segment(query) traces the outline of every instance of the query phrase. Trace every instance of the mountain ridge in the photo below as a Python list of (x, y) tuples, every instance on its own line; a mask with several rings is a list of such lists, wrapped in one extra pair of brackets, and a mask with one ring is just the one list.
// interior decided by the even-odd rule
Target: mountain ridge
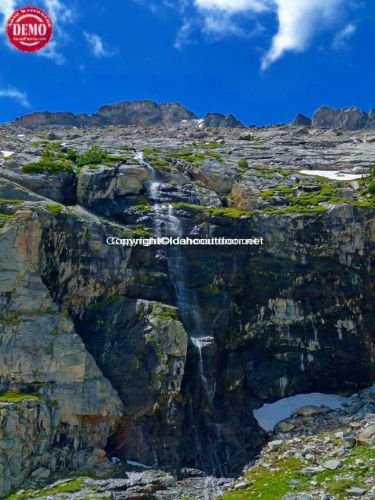
[[(201, 119), (194, 113), (178, 102), (157, 103), (151, 100), (133, 100), (103, 105), (92, 115), (84, 113), (39, 111), (20, 116), (12, 123), (27, 128), (34, 128), (53, 125), (83, 127), (119, 125), (124, 126), (132, 126), (163, 127), (174, 126), (186, 122), (195, 121), (200, 128), (245, 128), (244, 124), (232, 114), (227, 115), (215, 112), (209, 112)], [(325, 105), (316, 110), (311, 118), (299, 113), (290, 125), (321, 129), (337, 129), (353, 131), (375, 128), (375, 108), (368, 113), (356, 107), (334, 108)]]

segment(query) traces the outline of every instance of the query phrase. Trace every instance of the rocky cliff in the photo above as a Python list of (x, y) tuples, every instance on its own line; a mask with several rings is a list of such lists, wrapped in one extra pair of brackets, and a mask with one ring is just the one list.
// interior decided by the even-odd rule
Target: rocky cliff
[[(258, 453), (267, 438), (251, 411), (265, 403), (303, 392), (352, 392), (372, 384), (374, 373), (373, 309), (374, 208), (371, 166), (374, 142), (359, 134), (284, 128), (253, 129), (250, 135), (238, 129), (209, 129), (199, 141), (196, 129), (175, 127), (167, 131), (118, 127), (77, 129), (44, 128), (33, 131), (13, 126), (1, 128), (1, 148), (8, 152), (2, 161), (0, 187), (0, 412), (5, 426), (0, 438), (1, 495), (27, 480), (31, 482), (65, 470), (87, 467), (113, 458), (167, 468), (173, 473), (188, 468), (223, 477), (237, 474)], [(263, 246), (110, 246), (106, 242), (109, 236), (133, 240), (150, 237), (233, 238), (262, 238)]]
[[(77, 114), (66, 112), (38, 112), (26, 115), (16, 119), (15, 123), (20, 126), (28, 128), (35, 128), (43, 126), (54, 126), (89, 127), (115, 125), (128, 126), (155, 127), (169, 127), (178, 125), (184, 122), (194, 122), (198, 119), (194, 113), (188, 110), (179, 103), (166, 103), (158, 104), (152, 101), (147, 100), (143, 101), (134, 101), (122, 102), (115, 104), (102, 106), (97, 112), (91, 116), (84, 114)], [(208, 113), (201, 122), (203, 127), (210, 127), (241, 128), (244, 126), (232, 115), (225, 115), (218, 113)]]
[[(166, 103), (158, 104), (149, 100), (141, 101), (128, 101), (102, 106), (94, 115), (76, 114), (68, 112), (35, 112), (16, 119), (15, 124), (19, 126), (31, 129), (42, 127), (56, 126), (81, 128), (86, 127), (123, 126), (156, 127), (174, 127), (187, 124), (192, 127), (197, 126), (201, 128), (244, 128), (243, 124), (233, 115), (224, 115), (220, 113), (207, 113), (199, 122), (196, 115), (178, 103)], [(292, 123), (292, 126), (322, 129), (335, 129), (347, 131), (354, 131), (375, 128), (375, 109), (367, 113), (357, 108), (349, 108), (335, 109), (322, 105), (311, 118), (298, 114)]]
[(369, 114), (357, 108), (347, 108), (335, 109), (325, 106), (323, 106), (316, 111), (311, 119), (300, 114), (295, 119), (291, 125), (298, 126), (312, 127), (319, 129), (335, 129), (349, 131), (353, 131), (374, 128), (374, 109)]

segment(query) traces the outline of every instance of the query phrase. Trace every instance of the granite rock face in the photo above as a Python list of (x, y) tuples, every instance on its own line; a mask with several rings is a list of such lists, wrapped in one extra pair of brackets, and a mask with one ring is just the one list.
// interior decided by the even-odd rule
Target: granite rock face
[[(86, 463), (96, 449), (105, 450), (108, 456), (173, 470), (196, 469), (221, 477), (235, 475), (256, 455), (268, 437), (259, 427), (250, 410), (290, 395), (311, 392), (353, 392), (371, 384), (374, 374), (374, 312), (374, 214), (373, 201), (360, 174), (354, 175), (356, 168), (368, 174), (374, 152), (371, 132), (355, 133), (279, 127), (253, 130), (250, 135), (236, 129), (207, 129), (205, 137), (197, 140), (200, 124), (193, 122), (192, 127), (166, 129), (113, 127), (83, 130), (39, 129), (30, 134), (26, 129), (3, 127), (0, 131), (2, 149), (14, 152), (12, 158), (2, 160), (0, 186), (0, 402), (12, 391), (20, 395), (21, 402), (4, 401), (10, 427), (21, 426), (14, 446), (21, 459), (23, 474), (16, 466), (9, 433), (4, 436), (6, 452), (0, 452), (4, 472), (3, 493), (20, 483), (33, 472), (43, 475), (47, 464), (40, 458), (46, 453), (57, 472)], [(94, 141), (108, 152), (107, 163), (72, 167), (69, 191), (73, 203), (56, 204), (59, 172), (23, 172), (22, 165), (36, 161), (48, 146), (62, 155), (87, 151)], [(106, 244), (108, 236), (130, 239), (184, 235), (193, 238), (263, 238), (263, 246), (113, 246)], [(42, 451), (23, 451), (25, 439), (38, 443), (41, 422), (33, 420), (45, 412), (49, 431)], [(348, 180), (319, 178), (313, 167), (350, 176)], [(37, 181), (42, 174), (51, 181), (41, 193)]]
[(367, 126), (369, 118), (368, 114), (356, 108), (346, 108), (337, 110), (323, 106), (318, 110), (315, 113), (312, 120), (312, 126), (315, 128), (335, 128), (345, 130), (361, 130)]
[(0, 247), (1, 251), (0, 272), (0, 332), (1, 338), (0, 361), (0, 386), (3, 391), (16, 391), (21, 401), (30, 393), (36, 394), (35, 401), (13, 404), (11, 399), (0, 403), (3, 422), (1, 442), (0, 465), (3, 471), (0, 480), (1, 495), (6, 494), (11, 487), (19, 486), (29, 473), (44, 464), (56, 471), (82, 464), (91, 447), (105, 448), (108, 436), (114, 431), (123, 411), (123, 405), (117, 394), (98, 367), (94, 359), (87, 351), (80, 337), (76, 334), (72, 320), (59, 310), (37, 271), (40, 266), (40, 248), (43, 229), (31, 211), (24, 210), (20, 213), (17, 223), (6, 225), (0, 229)]
[(55, 113), (47, 112), (38, 112), (23, 116), (17, 119), (15, 123), (20, 126), (27, 128), (34, 128), (42, 126), (51, 126), (55, 125), (76, 127), (113, 125), (156, 126), (168, 126), (175, 125), (184, 120), (192, 120), (196, 119), (196, 115), (178, 103), (168, 103), (158, 104), (152, 101), (144, 100), (146, 101), (131, 101), (102, 106), (94, 115), (78, 114), (59, 112)]

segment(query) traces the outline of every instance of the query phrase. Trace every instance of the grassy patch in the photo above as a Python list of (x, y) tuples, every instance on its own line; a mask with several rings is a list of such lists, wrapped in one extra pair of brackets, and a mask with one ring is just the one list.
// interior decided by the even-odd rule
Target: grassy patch
[(241, 210), (236, 207), (210, 207), (191, 204), (180, 202), (173, 205), (175, 209), (181, 209), (194, 212), (205, 212), (209, 214), (214, 217), (220, 217), (239, 218), (245, 216), (249, 217), (253, 214), (248, 211)]
[(136, 229), (133, 230), (132, 235), (133, 237), (138, 238), (148, 238), (152, 236), (152, 233), (144, 228), (144, 226), (137, 226)]
[(62, 213), (64, 209), (64, 206), (59, 204), (51, 204), (44, 205), (44, 208), (51, 214), (56, 217)]
[(11, 214), (1, 213), (0, 211), (0, 220), (7, 221), (7, 220), (11, 220), (15, 218), (15, 216)]
[(65, 481), (56, 485), (51, 487), (47, 487), (39, 490), (28, 489), (19, 494), (15, 493), (7, 497), (6, 496), (6, 500), (27, 500), (37, 498), (44, 497), (66, 493), (74, 493), (84, 488), (86, 478), (77, 478), (69, 481)]
[(219, 163), (223, 163), (222, 155), (218, 152), (207, 148), (203, 151), (197, 151), (191, 148), (186, 147), (180, 150), (174, 151), (168, 154), (167, 158), (170, 160), (175, 159), (182, 159), (187, 161), (193, 165), (198, 165), (203, 162), (207, 159), (211, 158), (212, 159), (216, 159)]
[(145, 161), (151, 164), (152, 166), (160, 168), (166, 168), (170, 166), (170, 162), (163, 158), (162, 158), (160, 150), (156, 148), (150, 147), (143, 149), (143, 153)]
[(248, 217), (252, 215), (252, 213), (247, 211), (241, 210), (235, 207), (226, 207), (224, 208), (210, 208), (210, 212), (212, 216), (217, 217), (224, 217), (235, 218)]
[(287, 458), (273, 464), (272, 471), (261, 467), (257, 467), (245, 475), (245, 479), (252, 484), (247, 489), (241, 490), (224, 494), (223, 500), (251, 500), (260, 498), (264, 500), (281, 500), (291, 489), (289, 482), (293, 480), (299, 480), (300, 486), (293, 491), (301, 491), (304, 486), (308, 484), (308, 479), (299, 473), (303, 465), (302, 461), (292, 458)]
[(0, 205), (20, 205), (24, 202), (22, 200), (10, 199), (0, 199)]
[(44, 173), (55, 174), (63, 172), (73, 172), (83, 167), (95, 168), (101, 164), (109, 166), (117, 165), (118, 163), (129, 159), (128, 155), (112, 155), (97, 145), (92, 145), (86, 152), (79, 154), (75, 149), (68, 149), (56, 143), (48, 143), (44, 147), (39, 161), (27, 164), (22, 167), (23, 173)]
[(238, 167), (241, 169), (247, 169), (248, 167), (248, 161), (246, 159), (242, 159), (238, 161)]
[(291, 214), (308, 215), (312, 215), (324, 213), (327, 211), (327, 208), (322, 206), (309, 207), (299, 206), (291, 206), (279, 209), (273, 208), (267, 208), (259, 212), (264, 213), (270, 215)]
[(26, 401), (33, 401), (38, 400), (40, 399), (39, 395), (35, 393), (31, 394), (23, 394), (18, 391), (19, 390), (16, 390), (12, 391), (7, 391), (0, 395), (0, 402), (5, 403), (18, 403)]

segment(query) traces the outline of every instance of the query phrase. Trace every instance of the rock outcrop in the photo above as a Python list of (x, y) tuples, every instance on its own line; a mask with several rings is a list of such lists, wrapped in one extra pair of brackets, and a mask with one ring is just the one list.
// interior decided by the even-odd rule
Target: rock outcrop
[(369, 118), (368, 114), (356, 108), (345, 108), (337, 110), (323, 106), (318, 110), (315, 113), (312, 120), (312, 126), (315, 128), (333, 128), (352, 131), (353, 130), (360, 130), (366, 127)]
[(94, 359), (87, 351), (80, 337), (76, 334), (72, 320), (57, 307), (37, 270), (41, 265), (40, 249), (43, 231), (43, 222), (38, 220), (32, 210), (23, 209), (19, 214), (17, 222), (7, 224), (0, 229), (0, 295), (1, 299), (0, 312), (0, 389), (6, 393), (0, 399), (2, 426), (0, 462), (0, 495), (4, 496), (12, 487), (19, 486), (30, 473), (42, 466), (55, 471), (82, 466), (93, 448), (105, 448), (109, 434), (114, 432), (119, 419), (123, 413), (123, 405), (117, 394), (98, 367)]
[(244, 128), (243, 124), (232, 115), (225, 115), (218, 113), (208, 113), (204, 118), (203, 122), (205, 127), (209, 127), (218, 128), (222, 127), (233, 128)]
[(306, 116), (302, 114), (298, 114), (292, 123), (293, 126), (311, 127), (312, 123), (312, 122), (311, 118), (307, 117)]
[[(164, 103), (158, 104), (153, 101), (147, 100), (141, 101), (129, 101), (103, 106), (93, 115), (81, 114), (77, 114), (66, 112), (37, 112), (20, 117), (15, 120), (15, 124), (21, 127), (30, 128), (34, 128), (50, 126), (81, 127), (92, 127), (112, 125), (117, 126), (166, 127), (174, 126), (186, 121), (189, 122), (196, 120), (197, 116), (179, 103)], [(243, 128), (243, 125), (232, 115), (223, 115), (219, 113), (209, 113), (204, 118), (203, 123), (205, 127), (212, 127)]]

